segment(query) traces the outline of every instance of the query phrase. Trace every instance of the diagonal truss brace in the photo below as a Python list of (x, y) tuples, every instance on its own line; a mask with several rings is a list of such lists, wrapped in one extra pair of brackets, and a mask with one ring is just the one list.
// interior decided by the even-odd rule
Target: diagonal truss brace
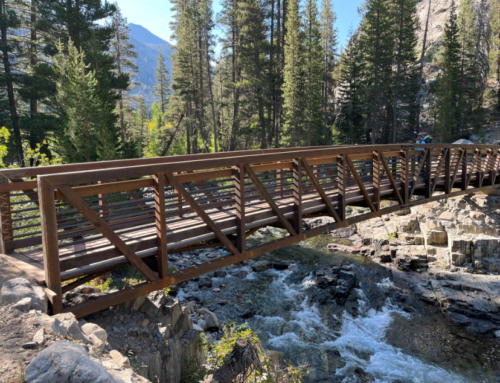
[(302, 165), (307, 175), (311, 181), (326, 207), (329, 212), (333, 217), (336, 222), (342, 222), (338, 214), (328, 198), (322, 187), (312, 171), (306, 159), (302, 158)]
[[(402, 197), (399, 191), (391, 171), (383, 154), (382, 152), (379, 158), (382, 163), (385, 171), (385, 172), (388, 178), (394, 193), (395, 193), (396, 197), (401, 205), (405, 205)], [(410, 196), (411, 198), (411, 193)]]
[(455, 167), (450, 185), (451, 189), (453, 189), (458, 173), (460, 166), (462, 162), (465, 151), (464, 150), (460, 150), (460, 152), (456, 162)]
[(173, 175), (172, 173), (165, 173), (166, 178), (170, 184), (184, 199), (214, 233), (217, 237), (224, 245), (233, 255), (239, 255), (240, 253), (233, 244), (209, 216), (205, 211), (183, 186)]
[(431, 196), (434, 191), (436, 187), (439, 180), (439, 178), (448, 150), (448, 148), (445, 148), (442, 152), (437, 164), (435, 173), (433, 181), (431, 188)]
[(353, 164), (348, 154), (346, 154), (346, 161), (349, 168), (367, 204), (370, 208), (372, 212), (376, 212), (376, 209), (361, 179), (358, 174), (356, 169)]
[(297, 233), (290, 223), (280, 210), (268, 192), (263, 184), (262, 184), (253, 170), (248, 164), (244, 165), (246, 172), (252, 181), (259, 191), (264, 197), (271, 208), (277, 216), (282, 225), (287, 229), (291, 236), (296, 236)]
[(69, 202), (105, 237), (126, 257), (129, 262), (133, 265), (151, 282), (158, 281), (159, 277), (146, 265), (142, 259), (138, 257), (135, 253), (109, 226), (69, 185), (59, 185), (57, 188)]

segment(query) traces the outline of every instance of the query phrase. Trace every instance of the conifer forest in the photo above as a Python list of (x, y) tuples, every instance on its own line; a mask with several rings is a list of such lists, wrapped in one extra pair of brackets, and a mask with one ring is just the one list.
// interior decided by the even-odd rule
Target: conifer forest
[[(455, 0), (447, 10), (439, 44), (427, 44), (428, 21), (433, 0), (423, 0), (430, 11), (419, 17), (416, 0), (365, 0), (360, 9), (361, 25), (350, 30), (348, 43), (340, 44), (334, 0), (223, 0), (220, 13), (214, 13), (212, 0), (172, 0), (163, 4), (173, 12), (171, 51), (158, 54), (155, 73), (154, 102), (150, 107), (133, 89), (141, 85), (137, 81), (136, 51), (129, 38), (129, 25), (118, 4), (101, 0), (0, 0), (0, 155), (4, 166), (35, 166), (59, 162), (64, 163), (282, 147), (414, 142), (416, 132), (425, 131), (437, 142), (449, 142), (474, 135), (481, 137), (482, 127), (498, 124), (500, 114), (500, 0)], [(431, 82), (426, 76), (426, 67), (434, 70), (436, 76)], [(165, 63), (169, 57), (173, 65), (170, 71)], [(422, 111), (425, 107), (426, 117), (423, 125)]]

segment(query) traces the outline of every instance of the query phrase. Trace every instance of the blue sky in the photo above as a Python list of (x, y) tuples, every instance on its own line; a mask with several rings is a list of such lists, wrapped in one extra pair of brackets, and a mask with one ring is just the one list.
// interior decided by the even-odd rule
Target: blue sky
[[(125, 17), (127, 17), (129, 22), (141, 25), (156, 35), (170, 42), (171, 32), (169, 26), (171, 19), (170, 2), (167, 0), (116, 0), (122, 11)], [(362, 4), (363, 0), (334, 0), (334, 8), (337, 14), (337, 27), (339, 31), (340, 43), (345, 46), (347, 39), (348, 31), (351, 24), (355, 29), (359, 22), (359, 17), (357, 11), (358, 6)], [(219, 12), (221, 8), (218, 0), (214, 0), (214, 11)]]

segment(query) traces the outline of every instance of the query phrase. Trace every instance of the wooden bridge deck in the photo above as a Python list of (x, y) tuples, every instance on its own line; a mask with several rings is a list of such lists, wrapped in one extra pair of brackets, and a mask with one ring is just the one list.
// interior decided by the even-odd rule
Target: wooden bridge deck
[[(334, 229), (433, 200), (500, 187), (497, 183), (500, 163), (499, 147), (480, 145), (434, 145), (418, 146), (408, 145), (302, 148), (198, 155), (23, 169), (0, 170), (0, 204), (2, 235), (2, 256), (35, 278), (45, 289), (52, 304), (52, 312), (71, 311), (81, 316), (215, 270)], [(125, 263), (131, 263), (144, 275), (148, 282), (108, 295), (100, 300), (69, 307), (62, 307), (62, 294)], [(181, 271), (169, 273), (167, 254), (223, 245), (231, 254)], [(285, 228), (289, 235), (280, 240), (253, 247), (247, 247), (246, 238), (262, 226), (275, 226)], [(321, 215), (333, 216), (335, 223), (311, 230), (303, 230), (302, 219)], [(366, 206), (371, 212), (352, 218), (346, 218), (345, 209), (347, 205)], [(159, 271), (153, 271), (142, 259), (155, 256)], [(396, 200), (392, 207), (382, 208), (382, 200)]]

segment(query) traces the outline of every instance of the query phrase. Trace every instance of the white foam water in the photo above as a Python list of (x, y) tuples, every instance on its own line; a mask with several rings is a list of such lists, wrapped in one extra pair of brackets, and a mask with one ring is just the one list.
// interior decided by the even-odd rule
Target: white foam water
[[(441, 368), (424, 362), (417, 358), (406, 354), (400, 350), (386, 343), (384, 339), (387, 330), (392, 323), (394, 315), (399, 315), (410, 319), (410, 315), (392, 304), (389, 297), (380, 311), (368, 308), (367, 298), (361, 288), (355, 289), (358, 297), (359, 307), (359, 317), (354, 317), (345, 311), (341, 319), (331, 315), (337, 320), (342, 322), (341, 329), (338, 333), (324, 325), (318, 308), (309, 302), (309, 298), (304, 295), (304, 290), (311, 286), (312, 275), (308, 275), (299, 285), (290, 284), (285, 281), (290, 272), (279, 272), (269, 270), (276, 276), (272, 284), (272, 289), (279, 288), (295, 307), (291, 314), (288, 324), (291, 331), (278, 336), (271, 336), (267, 343), (267, 347), (284, 351), (294, 348), (306, 349), (311, 347), (332, 348), (339, 351), (346, 364), (343, 368), (337, 370), (336, 374), (346, 383), (355, 382), (354, 370), (357, 366), (374, 375), (377, 383), (390, 383), (398, 380), (405, 383), (466, 383), (465, 379)], [(260, 319), (272, 326), (283, 325), (284, 320), (279, 317), (261, 317)], [(396, 288), (390, 278), (386, 278), (377, 284), (379, 288), (386, 289)], [(336, 339), (328, 341), (323, 339)]]
[(343, 382), (347, 383), (356, 381), (352, 378), (354, 368), (359, 367), (375, 376), (377, 383), (389, 383), (395, 380), (407, 383), (467, 383), (464, 379), (439, 367), (427, 364), (417, 358), (407, 355), (400, 350), (383, 342), (386, 331), (393, 321), (393, 315), (397, 314), (408, 317), (408, 314), (394, 306), (387, 300), (385, 306), (379, 311), (372, 309), (368, 310), (365, 316), (354, 318), (349, 313), (344, 312), (341, 332), (339, 337), (334, 341), (325, 342), (321, 345), (326, 348), (333, 348), (339, 351), (346, 364), (344, 368), (337, 370), (336, 375), (344, 377)]

